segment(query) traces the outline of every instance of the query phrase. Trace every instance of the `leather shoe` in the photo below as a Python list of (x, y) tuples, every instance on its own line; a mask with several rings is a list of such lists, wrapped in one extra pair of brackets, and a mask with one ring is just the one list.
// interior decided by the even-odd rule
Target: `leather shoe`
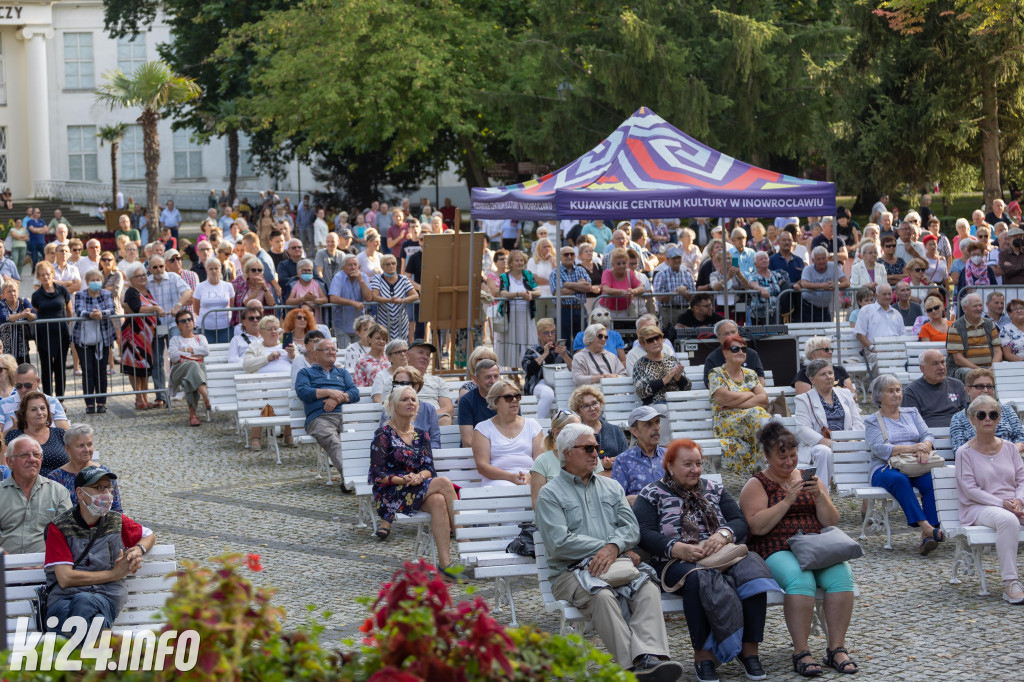
[(694, 667), (696, 676), (699, 682), (719, 682), (719, 678), (716, 671), (714, 661), (706, 659), (698, 662), (694, 661)]

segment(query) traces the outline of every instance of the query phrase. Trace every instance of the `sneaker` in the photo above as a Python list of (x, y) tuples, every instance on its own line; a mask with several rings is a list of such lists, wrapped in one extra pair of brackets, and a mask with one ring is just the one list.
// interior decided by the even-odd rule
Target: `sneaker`
[(711, 660), (704, 660), (699, 662), (694, 661), (694, 668), (698, 682), (718, 682), (719, 678), (715, 669), (714, 662)]
[(680, 663), (668, 660), (660, 660), (648, 654), (632, 671), (638, 682), (676, 682), (683, 677), (684, 669)]
[(1019, 604), (1024, 603), (1024, 586), (1018, 581), (1014, 581), (1008, 585), (1004, 586), (1003, 599), (1011, 604)]
[(744, 669), (747, 679), (752, 680), (765, 680), (767, 676), (757, 655), (746, 657), (740, 656), (739, 659)]

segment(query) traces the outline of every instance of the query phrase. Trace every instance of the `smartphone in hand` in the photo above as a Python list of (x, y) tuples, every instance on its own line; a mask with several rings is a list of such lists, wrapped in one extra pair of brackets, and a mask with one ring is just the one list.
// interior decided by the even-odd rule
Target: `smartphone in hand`
[(810, 467), (802, 470), (802, 477), (803, 481), (808, 482), (816, 475), (816, 467)]

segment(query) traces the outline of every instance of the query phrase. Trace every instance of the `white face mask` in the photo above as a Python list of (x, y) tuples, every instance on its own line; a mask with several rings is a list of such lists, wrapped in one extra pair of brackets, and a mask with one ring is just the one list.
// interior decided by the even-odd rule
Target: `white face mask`
[(970, 259), (973, 264), (977, 265), (981, 265), (984, 261), (983, 257), (980, 255), (975, 255), (970, 257)]
[(94, 496), (89, 495), (91, 502), (87, 503), (86, 507), (91, 514), (102, 517), (109, 513), (112, 507), (113, 501), (113, 493), (102, 493)]

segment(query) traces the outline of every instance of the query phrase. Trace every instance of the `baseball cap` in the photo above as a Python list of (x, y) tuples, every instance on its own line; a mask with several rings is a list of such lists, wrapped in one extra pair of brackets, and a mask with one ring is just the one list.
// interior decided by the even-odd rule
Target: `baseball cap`
[(666, 258), (681, 258), (682, 254), (681, 250), (677, 247), (673, 246), (666, 250)]
[(654, 406), (640, 406), (631, 411), (628, 418), (628, 425), (631, 426), (640, 421), (646, 422), (658, 418), (663, 418), (666, 416), (653, 407)]
[(76, 475), (74, 482), (75, 488), (91, 486), (105, 477), (109, 477), (112, 481), (117, 479), (117, 475), (112, 472), (96, 466), (87, 466)]
[(343, 228), (337, 231), (338, 236), (342, 238), (351, 239), (353, 235), (350, 229), (346, 228)]
[(410, 350), (418, 346), (422, 346), (426, 347), (430, 349), (432, 353), (437, 353), (438, 351), (434, 345), (423, 339), (415, 339), (410, 345), (409, 343), (408, 349)]

